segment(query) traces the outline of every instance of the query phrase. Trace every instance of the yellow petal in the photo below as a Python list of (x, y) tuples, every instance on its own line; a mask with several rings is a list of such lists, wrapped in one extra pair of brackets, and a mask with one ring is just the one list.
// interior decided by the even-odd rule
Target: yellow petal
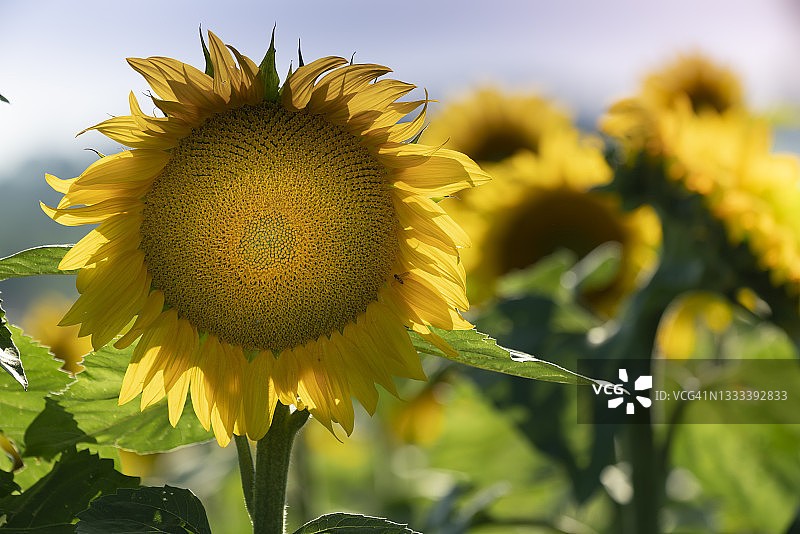
[(156, 320), (163, 311), (164, 303), (164, 293), (158, 289), (150, 292), (141, 309), (139, 312), (134, 324), (128, 332), (116, 342), (114, 346), (119, 349), (123, 349), (127, 347), (149, 326)]
[[(374, 385), (376, 374), (367, 360), (362, 357), (362, 353), (358, 351), (353, 342), (335, 330), (331, 335), (330, 340), (340, 355), (343, 369), (350, 384), (350, 391), (371, 415), (375, 412), (378, 400), (378, 393)], [(354, 326), (352, 322), (347, 326)]]
[(142, 128), (133, 116), (122, 116), (109, 119), (85, 129), (77, 134), (80, 135), (91, 130), (95, 130), (115, 141), (128, 147), (139, 149), (166, 149), (177, 146), (178, 139), (156, 135)]
[(425, 161), (418, 165), (395, 170), (392, 175), (392, 183), (402, 190), (434, 197), (446, 196), (465, 188), (477, 186), (490, 180), (489, 176), (476, 164), (468, 157), (458, 152), (443, 148), (439, 148)]
[(288, 110), (298, 111), (307, 105), (312, 95), (315, 80), (324, 72), (347, 63), (345, 59), (331, 56), (316, 60), (311, 63), (298, 68), (285, 82), (282, 91), (282, 103)]
[(127, 403), (143, 391), (146, 376), (150, 373), (152, 365), (156, 360), (165, 338), (171, 334), (169, 329), (173, 324), (168, 313), (164, 311), (155, 322), (155, 327), (145, 332), (135, 349), (122, 382), (119, 400), (120, 405)]
[(385, 358), (380, 357), (380, 351), (366, 331), (363, 315), (355, 323), (351, 322), (343, 327), (342, 337), (344, 338), (347, 350), (353, 351), (352, 358), (357, 361), (352, 366), (360, 368), (365, 364), (370, 370), (369, 375), (373, 382), (380, 385), (393, 395), (398, 396), (395, 384), (392, 379), (393, 364)]
[(449, 246), (444, 250), (452, 250), (452, 247), (471, 247), (471, 242), (468, 236), (439, 205), (430, 199), (425, 197), (400, 191), (395, 191), (392, 198), (400, 224), (407, 229), (414, 230), (411, 234), (421, 240), (426, 236), (431, 236)]
[(104, 307), (102, 315), (96, 314), (87, 318), (83, 324), (81, 330), (85, 327), (92, 332), (92, 346), (96, 351), (111, 341), (131, 320), (144, 303), (150, 284), (149, 276), (144, 265), (139, 274), (128, 283), (126, 287), (118, 291), (109, 292), (109, 296)]
[(175, 330), (176, 344), (173, 350), (173, 356), (167, 363), (164, 374), (165, 389), (167, 393), (169, 417), (170, 424), (175, 427), (183, 411), (190, 384), (190, 376), (192, 365), (195, 359), (195, 355), (199, 348), (199, 342), (198, 335), (194, 327), (184, 319), (179, 319)]
[(465, 269), (457, 254), (450, 253), (450, 249), (446, 250), (430, 245), (417, 238), (407, 237), (400, 240), (398, 261), (404, 270), (420, 269), (432, 275), (442, 277), (461, 287), (466, 287), (466, 278)]
[(410, 276), (405, 276), (401, 282), (394, 280), (386, 294), (392, 296), (396, 305), (404, 316), (412, 317), (415, 321), (447, 330), (460, 329), (471, 329), (472, 325), (461, 317), (456, 310), (445, 301), (441, 295), (416, 279)]
[(343, 106), (351, 96), (364, 88), (373, 80), (391, 71), (391, 69), (380, 65), (370, 64), (358, 64), (340, 68), (326, 74), (315, 86), (308, 105), (310, 112), (316, 114), (325, 113), (338, 106)]
[(364, 315), (366, 331), (380, 351), (378, 357), (388, 357), (394, 360), (395, 365), (394, 376), (404, 377), (422, 380), (427, 380), (421, 365), (420, 358), (405, 329), (398, 321), (394, 313), (384, 304), (374, 302), (369, 305)]
[(215, 392), (215, 374), (218, 360), (222, 358), (218, 337), (211, 335), (204, 340), (197, 352), (197, 357), (191, 376), (191, 397), (194, 410), (202, 426), (208, 431), (211, 426), (211, 416)]
[(162, 171), (169, 158), (170, 154), (161, 150), (152, 150), (136, 149), (138, 150), (125, 151), (104, 157), (90, 165), (75, 181), (82, 186), (87, 186), (97, 184), (109, 184), (117, 182), (138, 181), (154, 177)]
[(469, 302), (466, 296), (466, 292), (465, 285), (454, 283), (446, 278), (440, 276), (432, 275), (421, 269), (413, 269), (404, 273), (401, 279), (405, 282), (412, 279), (415, 283), (420, 283), (433, 293), (439, 295), (447, 303), (452, 307), (465, 311), (469, 310)]
[(124, 255), (113, 262), (105, 262), (102, 267), (93, 271), (95, 274), (82, 290), (82, 294), (75, 302), (59, 324), (65, 326), (76, 324), (84, 321), (87, 316), (91, 317), (103, 312), (106, 305), (126, 289), (127, 285), (141, 273), (143, 268), (143, 251), (139, 250), (132, 254)]
[(83, 207), (64, 209), (54, 209), (47, 206), (40, 202), (41, 209), (51, 218), (60, 224), (67, 226), (75, 226), (79, 225), (101, 223), (113, 216), (122, 213), (134, 213), (139, 211), (144, 207), (142, 202), (130, 199), (124, 199), (115, 198), (96, 203), (98, 204)]
[[(66, 254), (59, 264), (59, 269), (64, 270), (78, 269), (85, 266), (99, 252), (111, 242), (118, 242), (123, 246), (132, 240), (136, 241), (134, 236), (138, 233), (139, 217), (125, 214), (109, 218), (106, 222), (91, 231), (74, 246)], [(132, 248), (138, 248), (138, 242)]]
[(426, 115), (428, 101), (428, 94), (426, 89), (425, 104), (419, 114), (412, 121), (394, 124), (395, 125), (375, 129), (365, 132), (366, 138), (365, 143), (369, 145), (376, 145), (391, 142), (401, 142), (409, 140), (419, 133), (424, 124)]
[(261, 351), (250, 363), (243, 359), (243, 386), (242, 393), (244, 417), (245, 417), (247, 434), (250, 439), (257, 440), (263, 437), (269, 429), (277, 401), (277, 394), (271, 378), (273, 368), (275, 364), (275, 359), (270, 351)]
[(171, 58), (161, 57), (151, 57), (146, 59), (136, 58), (128, 58), (128, 63), (146, 79), (157, 95), (166, 100), (178, 101), (178, 98), (169, 85), (169, 81), (180, 81), (184, 83), (190, 82), (200, 88), (211, 90), (213, 82), (209, 76), (193, 67)]
[(54, 176), (49, 174), (45, 174), (45, 178), (48, 184), (54, 190), (63, 194), (67, 193), (70, 187), (75, 181), (78, 178), (68, 179), (62, 180)]

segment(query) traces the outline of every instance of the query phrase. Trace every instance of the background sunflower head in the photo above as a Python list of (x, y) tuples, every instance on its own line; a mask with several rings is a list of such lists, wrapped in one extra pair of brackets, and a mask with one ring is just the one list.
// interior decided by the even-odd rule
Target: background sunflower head
[(492, 132), (504, 128), (512, 132), (528, 132), (517, 139), (536, 139), (536, 143), (526, 146), (519, 143), (508, 145), (507, 157), (498, 161), (486, 161), (482, 163), (494, 180), (480, 189), (478, 195), (466, 190), (454, 198), (443, 199), (442, 204), (469, 233), (474, 245), (462, 253), (469, 280), (468, 290), (471, 299), (481, 301), (492, 295), (495, 282), (503, 274), (530, 266), (540, 259), (562, 248), (570, 250), (582, 257), (603, 243), (618, 242), (623, 246), (619, 273), (610, 286), (582, 295), (596, 310), (605, 315), (611, 314), (622, 297), (635, 287), (638, 275), (653, 264), (660, 233), (657, 221), (648, 208), (628, 214), (624, 212), (614, 195), (591, 191), (595, 187), (605, 185), (611, 180), (611, 172), (604, 160), (599, 139), (581, 134), (571, 123), (568, 116), (546, 100), (533, 96), (505, 96), (498, 92), (485, 90), (477, 93), (473, 99), (449, 106), (433, 120), (423, 138), (432, 142), (443, 141), (440, 132), (449, 131), (453, 133), (448, 143), (469, 151), (469, 147), (504, 141), (501, 135), (492, 138)]
[(652, 154), (658, 154), (669, 141), (664, 139), (663, 122), (670, 122), (672, 115), (696, 115), (734, 113), (742, 113), (745, 104), (742, 89), (737, 76), (733, 71), (716, 63), (700, 54), (690, 54), (682, 56), (647, 76), (643, 81), (638, 95), (618, 101), (600, 121), (603, 132), (623, 141), (626, 146), (634, 150), (643, 149)]
[(465, 154), (484, 167), (501, 162), (521, 151), (538, 154), (551, 133), (561, 128), (570, 128), (570, 117), (550, 102), (535, 95), (510, 95), (496, 89), (484, 88), (462, 99), (447, 105), (428, 126), (422, 136), (422, 141), (435, 146), (442, 145)]

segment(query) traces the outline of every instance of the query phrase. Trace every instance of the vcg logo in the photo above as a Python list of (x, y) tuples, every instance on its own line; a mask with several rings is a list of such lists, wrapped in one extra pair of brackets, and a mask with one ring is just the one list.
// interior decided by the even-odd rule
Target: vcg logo
[[(627, 414), (635, 414), (635, 404), (632, 398), (626, 403), (624, 395), (627, 393), (624, 386), (628, 381), (628, 374), (626, 369), (619, 369), (618, 377), (622, 384), (615, 384), (609, 383), (592, 385), (595, 394), (598, 395), (602, 392), (607, 395), (616, 397), (608, 400), (608, 407), (612, 409), (619, 407), (624, 403)], [(641, 375), (634, 381), (633, 388), (634, 391), (644, 391), (652, 388), (652, 375)], [(652, 403), (650, 398), (646, 396), (636, 395), (635, 400), (644, 407), (649, 408)]]

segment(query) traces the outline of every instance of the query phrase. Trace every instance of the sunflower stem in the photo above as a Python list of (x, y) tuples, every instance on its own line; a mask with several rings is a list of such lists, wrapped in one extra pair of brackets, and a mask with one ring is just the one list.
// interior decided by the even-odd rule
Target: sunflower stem
[(242, 487), (247, 511), (252, 521), (253, 513), (254, 469), (253, 458), (247, 436), (242, 436), (234, 435), (234, 439), (237, 449)]
[(287, 489), (288, 471), (292, 447), (296, 434), (310, 416), (306, 410), (290, 413), (289, 407), (278, 403), (268, 433), (259, 441), (257, 446), (253, 487), (253, 499), (251, 516), (254, 534), (284, 534), (286, 489)]

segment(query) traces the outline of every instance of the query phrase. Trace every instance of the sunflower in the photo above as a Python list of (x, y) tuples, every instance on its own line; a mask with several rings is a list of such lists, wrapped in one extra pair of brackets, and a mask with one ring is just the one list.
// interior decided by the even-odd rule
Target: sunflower
[(51, 353), (58, 359), (64, 361), (61, 369), (71, 374), (77, 373), (83, 370), (81, 363), (84, 356), (91, 352), (92, 346), (88, 339), (78, 337), (79, 330), (77, 326), (59, 327), (58, 323), (70, 306), (70, 300), (59, 294), (49, 294), (32, 303), (21, 320), (21, 325), (28, 334), (49, 348)]
[(605, 242), (619, 242), (622, 246), (622, 260), (618, 276), (609, 286), (584, 296), (594, 309), (605, 315), (612, 314), (620, 300), (635, 287), (638, 276), (653, 265), (656, 257), (655, 249), (660, 241), (660, 228), (654, 215), (648, 207), (629, 214), (624, 212), (616, 196), (590, 191), (594, 187), (607, 184), (612, 178), (596, 139), (579, 134), (567, 115), (551, 103), (535, 96), (504, 96), (497, 92), (484, 90), (477, 93), (474, 98), (449, 107), (433, 120), (422, 139), (427, 142), (443, 142), (444, 131), (452, 131), (452, 136), (447, 144), (476, 158), (487, 150), (475, 150), (475, 146), (496, 146), (504, 141), (502, 137), (494, 137), (492, 124), (503, 125), (520, 139), (535, 140), (526, 144), (511, 142), (503, 152), (507, 157), (498, 161), (481, 161), (481, 165), (493, 176), (494, 182), (480, 188), (479, 195), (467, 190), (441, 203), (468, 232), (476, 245), (462, 253), (470, 284), (468, 288), (471, 301), (481, 301), (492, 295), (496, 279), (509, 272), (526, 267), (561, 248), (570, 249), (581, 257)]
[(602, 122), (604, 131), (619, 139), (627, 149), (634, 151), (645, 148), (663, 168), (665, 175), (691, 192), (701, 195), (707, 208), (725, 227), (732, 244), (746, 242), (761, 269), (769, 272), (774, 286), (788, 284), (794, 293), (800, 286), (800, 191), (800, 173), (797, 156), (771, 153), (772, 139), (766, 120), (755, 117), (746, 109), (737, 80), (731, 72), (697, 56), (683, 59), (661, 72), (647, 78), (639, 96), (615, 104)]
[[(744, 264), (730, 257), (722, 260), (729, 265), (752, 265), (743, 277), (761, 271), (766, 285), (755, 279), (745, 283), (758, 283), (763, 297), (772, 299), (769, 304), (784, 309), (786, 295), (790, 306), (800, 291), (800, 163), (795, 155), (773, 154), (771, 133), (766, 121), (751, 114), (744, 105), (738, 83), (729, 71), (696, 58), (683, 69), (673, 68), (649, 77), (638, 96), (615, 104), (602, 122), (605, 131), (619, 140), (635, 170), (634, 177), (657, 187), (648, 177), (677, 184), (679, 189), (698, 196), (702, 207), (724, 227), (723, 237), (732, 245), (731, 251), (740, 249), (749, 257)], [(692, 351), (694, 334), (679, 334), (680, 339), (670, 339), (670, 333), (685, 331), (702, 319), (718, 332), (726, 321), (718, 321), (716, 328), (707, 317), (710, 309), (718, 317), (729, 316), (731, 311), (719, 312), (725, 300), (704, 294), (679, 299), (670, 306), (662, 321), (657, 341), (665, 354), (683, 357)], [(737, 291), (739, 303), (754, 311), (761, 299), (751, 289), (728, 287), (725, 294), (731, 299)], [(770, 284), (786, 293), (781, 298), (771, 291)], [(651, 194), (646, 201), (659, 204), (662, 199)], [(668, 213), (673, 207), (661, 203), (661, 208)], [(638, 158), (643, 150), (650, 157)], [(659, 92), (653, 87), (670, 88)]]
[(688, 359), (695, 353), (698, 332), (705, 328), (718, 335), (725, 331), (731, 324), (733, 317), (733, 310), (728, 300), (714, 293), (703, 291), (695, 291), (682, 294), (674, 299), (666, 309), (658, 327), (656, 338), (656, 345), (665, 358), (672, 359)]
[(694, 53), (680, 56), (657, 72), (653, 73), (644, 80), (642, 97), (656, 106), (671, 109), (688, 105), (697, 115), (708, 109), (719, 114), (729, 109), (740, 107), (744, 104), (742, 88), (735, 73), (729, 69), (713, 62), (699, 53)]
[[(198, 420), (225, 446), (234, 434), (260, 439), (267, 432), (277, 402), (307, 410), (332, 431), (334, 422), (351, 434), (354, 417), (352, 395), (372, 414), (378, 399), (376, 384), (396, 394), (392, 377), (426, 378), (406, 327), (420, 334), (450, 353), (455, 352), (428, 328), (471, 329), (457, 311), (469, 308), (458, 248), (469, 245), (468, 237), (433, 200), (489, 179), (471, 159), (450, 149), (407, 143), (423, 125), (428, 100), (400, 101), (416, 86), (381, 77), (391, 70), (376, 64), (350, 64), (340, 57), (325, 57), (291, 71), (280, 90), (266, 71), (209, 32), (208, 74), (176, 60), (162, 57), (127, 60), (154, 90), (153, 103), (165, 116), (144, 115), (132, 93), (129, 116), (111, 118), (91, 128), (132, 149), (101, 158), (73, 180), (46, 179), (63, 197), (56, 208), (42, 207), (53, 220), (66, 225), (98, 224), (64, 256), (60, 269), (79, 269), (76, 286), (81, 294), (61, 323), (78, 324), (97, 349), (124, 332), (114, 345), (123, 349), (139, 338), (121, 387), (120, 405), (141, 395), (141, 410), (167, 396), (170, 423), (176, 425), (189, 393)], [(420, 113), (410, 123), (397, 121), (422, 106)]]
[(665, 147), (667, 175), (684, 185), (689, 191), (702, 195), (709, 210), (725, 227), (729, 240), (734, 244), (745, 242), (756, 260), (759, 268), (770, 273), (771, 282), (776, 286), (787, 285), (794, 294), (800, 292), (800, 169), (800, 163), (795, 155), (771, 153), (772, 142), (769, 127), (764, 120), (752, 117), (743, 112), (730, 111), (723, 114), (700, 116), (685, 113), (674, 115), (671, 121), (664, 121), (662, 137), (666, 140)]
[(521, 151), (538, 153), (543, 141), (551, 131), (570, 127), (570, 117), (544, 98), (533, 95), (507, 95), (496, 89), (484, 88), (461, 100), (448, 105), (425, 130), (422, 139), (426, 142), (437, 146), (446, 143), (449, 148), (462, 152), (483, 166), (487, 164), (499, 163)]
[(674, 113), (690, 113), (695, 115), (722, 114), (732, 110), (741, 112), (745, 105), (742, 88), (735, 73), (726, 67), (716, 64), (699, 53), (681, 56), (644, 79), (640, 92), (636, 97), (624, 99), (613, 105), (601, 124), (603, 130), (610, 135), (624, 140), (635, 149), (645, 148), (652, 153), (661, 152), (663, 140), (658, 136), (658, 122), (662, 116)]

